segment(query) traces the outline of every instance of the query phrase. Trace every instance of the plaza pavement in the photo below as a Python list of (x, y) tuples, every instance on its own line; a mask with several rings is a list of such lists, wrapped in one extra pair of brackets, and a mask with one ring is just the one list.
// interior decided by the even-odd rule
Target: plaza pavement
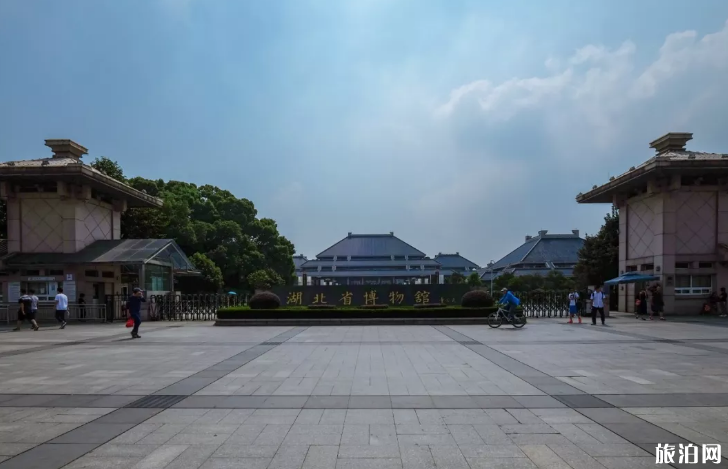
[(209, 323), (144, 323), (141, 340), (131, 340), (123, 324), (82, 325), (0, 334), (0, 469), (112, 468), (167, 469), (259, 468), (263, 469), (480, 468), (608, 469), (656, 467), (654, 454), (657, 443), (723, 443), (723, 462), (706, 466), (728, 468), (728, 322), (644, 322), (620, 316), (607, 326), (567, 325), (563, 319), (532, 319), (524, 329), (466, 326), (216, 327)]

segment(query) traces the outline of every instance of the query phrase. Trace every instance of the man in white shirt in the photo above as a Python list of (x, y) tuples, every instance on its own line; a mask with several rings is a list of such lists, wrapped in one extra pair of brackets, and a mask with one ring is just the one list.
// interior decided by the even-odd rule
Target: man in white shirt
[(60, 324), (61, 324), (60, 329), (64, 329), (66, 325), (66, 318), (68, 307), (68, 298), (63, 292), (63, 288), (58, 288), (57, 291), (58, 292), (55, 298), (55, 317)]
[(601, 321), (602, 325), (606, 325), (605, 324), (604, 299), (605, 297), (601, 286), (598, 286), (596, 290), (591, 294), (592, 306), (592, 325), (596, 325), (597, 316), (597, 312), (599, 312), (601, 316)]

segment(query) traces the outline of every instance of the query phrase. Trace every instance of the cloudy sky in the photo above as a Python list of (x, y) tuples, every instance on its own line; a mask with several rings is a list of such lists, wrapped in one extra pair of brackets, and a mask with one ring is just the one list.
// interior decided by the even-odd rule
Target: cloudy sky
[(128, 174), (217, 185), (255, 202), (261, 216), (272, 217), (301, 253), (313, 256), (351, 231), (361, 233), (393, 232), (429, 254), (458, 251), (481, 265), (504, 255), (539, 230), (596, 232), (609, 206), (577, 206), (574, 196), (652, 156), (647, 142), (671, 130), (695, 133), (690, 149), (728, 153), (728, 3), (724, 0), (493, 1), (481, 0), (123, 0), (1, 0), (0, 9), (0, 160), (48, 156), (44, 138), (72, 138), (90, 149), (89, 160), (102, 154), (120, 162)]

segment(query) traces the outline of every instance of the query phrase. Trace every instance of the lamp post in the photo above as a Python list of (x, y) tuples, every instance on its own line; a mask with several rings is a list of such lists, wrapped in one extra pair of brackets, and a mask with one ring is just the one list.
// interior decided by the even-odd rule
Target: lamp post
[(490, 262), (490, 292), (492, 298), (493, 296), (493, 268), (494, 262), (492, 259)]

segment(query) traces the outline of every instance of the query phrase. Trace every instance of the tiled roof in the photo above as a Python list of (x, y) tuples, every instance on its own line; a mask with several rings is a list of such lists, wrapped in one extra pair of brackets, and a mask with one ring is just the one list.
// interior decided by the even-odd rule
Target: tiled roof
[(405, 256), (414, 257), (425, 257), (424, 253), (418, 250), (393, 235), (393, 233), (387, 234), (351, 234), (317, 255), (320, 258), (330, 258), (336, 256), (344, 259), (348, 256), (357, 257), (372, 257), (393, 256), (401, 257)]
[[(14, 266), (33, 265), (95, 264), (139, 264), (153, 260), (157, 260), (172, 265), (177, 269), (186, 270), (193, 270), (194, 266), (184, 254), (173, 239), (125, 239), (123, 240), (97, 240), (80, 251), (75, 253), (21, 253), (13, 255), (5, 260), (5, 264)], [(166, 248), (171, 248), (167, 254)], [(159, 254), (165, 254), (162, 259)]]
[(293, 260), (294, 264), (296, 270), (300, 269), (301, 265), (305, 263), (308, 259), (303, 255), (295, 255), (297, 256), (293, 256)]
[(327, 260), (320, 260), (316, 259), (305, 262), (301, 267), (304, 268), (330, 267), (335, 265), (339, 269), (344, 269), (348, 267), (370, 267), (374, 268), (389, 267), (406, 267), (407, 265), (416, 266), (424, 265), (430, 267), (437, 268), (441, 265), (436, 261), (432, 259), (395, 260), (355, 260), (347, 261), (345, 257), (343, 260), (339, 259), (337, 261)]
[(557, 263), (576, 263), (578, 260), (578, 253), (585, 241), (576, 234), (559, 234), (549, 235), (544, 233), (530, 239), (494, 264), (493, 269), (498, 270), (516, 264), (544, 264), (548, 262)]
[(473, 262), (465, 258), (458, 253), (452, 254), (444, 254), (440, 253), (435, 256), (435, 260), (440, 263), (443, 267), (448, 268), (465, 268), (468, 270), (477, 269), (480, 267)]

